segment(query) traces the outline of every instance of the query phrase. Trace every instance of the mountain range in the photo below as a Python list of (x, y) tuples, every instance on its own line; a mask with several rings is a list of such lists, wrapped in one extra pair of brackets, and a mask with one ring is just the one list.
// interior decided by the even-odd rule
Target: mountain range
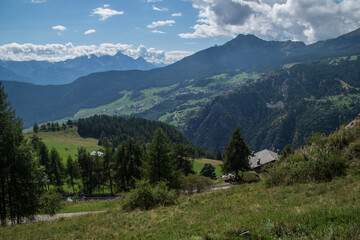
[[(13, 81), (2, 81), (9, 96), (8, 98), (19, 116), (23, 118), (25, 128), (37, 123), (57, 120), (66, 117), (72, 117), (85, 109), (90, 109), (111, 104), (117, 108), (117, 115), (122, 115), (121, 110), (124, 106), (116, 106), (116, 101), (122, 99), (131, 105), (136, 105), (138, 99), (145, 99), (145, 95), (156, 92), (150, 99), (153, 103), (149, 108), (142, 108), (140, 115), (144, 116), (153, 120), (164, 120), (168, 114), (179, 115), (177, 103), (194, 103), (190, 106), (194, 111), (190, 112), (194, 118), (186, 122), (183, 130), (191, 140), (210, 150), (215, 151), (222, 148), (226, 142), (225, 137), (218, 141), (212, 140), (217, 138), (217, 134), (222, 134), (227, 136), (232, 127), (238, 124), (248, 129), (244, 133), (254, 149), (259, 149), (264, 147), (275, 148), (281, 148), (290, 138), (265, 141), (267, 135), (271, 138), (284, 128), (269, 124), (285, 119), (292, 123), (294, 115), (288, 114), (278, 118), (284, 109), (292, 106), (288, 101), (292, 103), (308, 98), (326, 102), (328, 97), (335, 96), (331, 91), (324, 95), (308, 94), (309, 91), (322, 91), (326, 84), (311, 76), (316, 74), (325, 64), (329, 69), (323, 72), (333, 79), (338, 78), (342, 81), (342, 75), (337, 76), (331, 71), (341, 59), (346, 59), (349, 64), (342, 66), (350, 71), (357, 71), (350, 63), (357, 63), (356, 57), (350, 62), (351, 57), (360, 55), (360, 29), (336, 38), (307, 45), (301, 42), (287, 41), (266, 41), (251, 35), (240, 35), (221, 46), (216, 46), (206, 49), (166, 67), (144, 71), (138, 70), (98, 72), (81, 77), (69, 84), (54, 86), (43, 86)], [(264, 73), (277, 70), (273, 75), (266, 75), (258, 80), (243, 79), (245, 83), (234, 93), (225, 93), (217, 88), (225, 81), (230, 82), (243, 72), (251, 72)], [(301, 97), (281, 99), (282, 95), (266, 97), (267, 91), (276, 92), (275, 85), (280, 88), (306, 89), (299, 93)], [(305, 63), (302, 68), (302, 75), (311, 74), (306, 78), (314, 82), (310, 89), (303, 84), (299, 83), (301, 74), (294, 78), (292, 72), (298, 68), (299, 63)], [(278, 109), (280, 113), (272, 113), (271, 118), (258, 111), (256, 106), (260, 100), (262, 110)], [(337, 126), (348, 119), (355, 116), (353, 110), (342, 115), (336, 123), (330, 126)], [(310, 130), (306, 130), (306, 134), (298, 137), (299, 141), (289, 141), (296, 145), (304, 141)], [(256, 134), (256, 140), (248, 137), (255, 128), (266, 135)], [(227, 103), (234, 108), (229, 108), (218, 99), (227, 99), (227, 97), (234, 100)], [(354, 90), (356, 83), (343, 81)], [(219, 127), (215, 124), (223, 124), (226, 128), (218, 128), (224, 130), (213, 132)], [(260, 131), (260, 129), (278, 129), (271, 132)], [(246, 111), (241, 110), (237, 111), (243, 105), (248, 106)], [(203, 101), (202, 109), (194, 107)], [(209, 103), (205, 103), (200, 97), (208, 98)], [(245, 115), (244, 119), (238, 117), (235, 113)], [(283, 83), (278, 86), (274, 84), (283, 79)], [(222, 110), (218, 112), (214, 110), (217, 105)], [(355, 75), (354, 81), (359, 81), (359, 76)], [(206, 130), (213, 135), (206, 136)], [(308, 112), (318, 117), (322, 114), (317, 115), (313, 112)], [(339, 92), (335, 94), (345, 94), (349, 92)], [(221, 95), (212, 101), (212, 97)], [(214, 116), (205, 111), (214, 112)], [(274, 76), (273, 81), (264, 79), (273, 79), (269, 76)], [(250, 117), (253, 113), (258, 117)], [(265, 93), (264, 97), (258, 91)], [(101, 111), (107, 111), (106, 106)], [(204, 86), (208, 86), (205, 92)], [(254, 89), (248, 86), (256, 86)], [(189, 118), (186, 114), (183, 118)]]
[(5, 80), (12, 80), (42, 85), (58, 85), (70, 83), (82, 76), (84, 76), (94, 72), (100, 72), (112, 70), (131, 70), (135, 69), (142, 70), (148, 70), (156, 67), (141, 57), (137, 59), (132, 58), (119, 52), (113, 56), (108, 55), (98, 56), (94, 55), (84, 56), (57, 62), (41, 61), (0, 61), (0, 79)]

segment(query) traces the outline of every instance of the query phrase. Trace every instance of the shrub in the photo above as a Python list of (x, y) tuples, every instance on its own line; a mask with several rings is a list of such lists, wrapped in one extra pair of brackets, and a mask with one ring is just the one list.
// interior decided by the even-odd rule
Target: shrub
[(40, 199), (41, 208), (41, 212), (46, 214), (53, 215), (54, 215), (61, 209), (62, 205), (61, 198), (61, 194), (53, 190), (43, 193)]
[(190, 195), (194, 193), (195, 192), (199, 193), (209, 188), (213, 185), (213, 183), (211, 179), (207, 177), (196, 175), (190, 175), (186, 176), (183, 176), (181, 180), (181, 183), (182, 189), (185, 193)]
[(211, 178), (211, 179), (216, 180), (216, 178), (215, 167), (211, 164), (209, 163), (205, 163), (205, 164), (200, 173), (200, 175)]
[(135, 189), (133, 189), (128, 193), (127, 193), (122, 207), (126, 210), (132, 210), (136, 209), (147, 210), (159, 206), (166, 206), (170, 205), (175, 204), (179, 196), (178, 192), (174, 190), (169, 190), (165, 182), (161, 182), (154, 186), (152, 186), (148, 181), (140, 180), (135, 183)]

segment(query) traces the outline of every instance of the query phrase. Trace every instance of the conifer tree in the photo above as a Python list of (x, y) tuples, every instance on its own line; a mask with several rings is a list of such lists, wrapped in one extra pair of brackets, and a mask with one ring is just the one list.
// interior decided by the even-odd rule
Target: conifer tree
[(250, 169), (249, 162), (249, 157), (251, 153), (250, 149), (249, 148), (244, 140), (241, 136), (241, 134), (240, 127), (237, 127), (232, 134), (231, 140), (226, 148), (225, 155), (224, 164), (223, 166), (224, 170), (228, 172), (233, 171), (237, 176), (239, 171), (243, 171), (248, 170)]
[(170, 155), (170, 147), (168, 143), (167, 138), (165, 134), (160, 127), (154, 133), (152, 141), (149, 146), (147, 157), (146, 169), (146, 173), (148, 176), (150, 183), (156, 184), (162, 181), (168, 182), (170, 188), (177, 188), (179, 185), (179, 179), (180, 175), (178, 170), (177, 172), (175, 168), (175, 163), (174, 159)]
[(116, 183), (117, 189), (123, 191), (128, 191), (135, 187), (135, 180), (140, 179), (141, 175), (142, 157), (142, 152), (140, 146), (135, 142), (133, 138), (129, 137), (126, 141), (122, 142), (118, 147), (114, 155), (115, 167), (114, 169), (115, 173), (114, 179)]
[(0, 216), (1, 224), (5, 225), (8, 218), (13, 224), (16, 222), (20, 223), (24, 217), (31, 217), (40, 209), (40, 199), (43, 189), (43, 185), (41, 181), (42, 174), (36, 161), (34, 161), (29, 144), (27, 144), (22, 135), (22, 123), (20, 119), (15, 118), (15, 114), (7, 101), (7, 96), (0, 82)]

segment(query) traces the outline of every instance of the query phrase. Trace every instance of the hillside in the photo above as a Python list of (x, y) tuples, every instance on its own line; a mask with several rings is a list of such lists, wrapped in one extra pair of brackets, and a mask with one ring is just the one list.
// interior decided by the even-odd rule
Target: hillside
[[(108, 55), (100, 56), (92, 55), (79, 57), (58, 62), (38, 61), (0, 61), (0, 66), (1, 66), (10, 70), (16, 74), (10, 78), (5, 72), (0, 71), (0, 79), (5, 80), (13, 80), (42, 85), (58, 85), (70, 83), (82, 76), (84, 76), (94, 72), (100, 72), (112, 70), (130, 70), (134, 69), (143, 70), (148, 70), (156, 67), (142, 58), (134, 59), (119, 52), (113, 56)], [(28, 78), (20, 77), (22, 76), (26, 76)]]
[(329, 183), (315, 184), (307, 184), (267, 188), (263, 183), (237, 186), (227, 190), (222, 190), (190, 196), (181, 196), (178, 205), (145, 211), (136, 210), (131, 212), (127, 212), (117, 208), (122, 203), (108, 202), (106, 211), (98, 214), (68, 218), (63, 218), (55, 221), (31, 223), (0, 229), (0, 238), (7, 239), (126, 239), (248, 239), (238, 236), (243, 233), (249, 231), (252, 239), (320, 239), (329, 238), (346, 240), (359, 238), (360, 207), (359, 193), (360, 179), (356, 177), (348, 177), (335, 180)]
[(222, 150), (228, 143), (231, 133), (236, 126), (241, 126), (244, 138), (254, 151), (266, 148), (271, 149), (282, 149), (285, 145), (290, 144), (294, 147), (301, 145), (315, 132), (328, 134), (344, 123), (351, 121), (360, 111), (360, 60), (355, 57), (324, 61), (311, 64), (298, 64), (289, 69), (271, 72), (258, 80), (242, 86), (237, 89), (215, 99), (204, 107), (192, 118), (186, 124), (185, 133), (194, 143), (203, 148), (213, 151)]
[[(74, 157), (80, 147), (85, 147), (88, 152), (96, 151), (102, 148), (98, 144), (98, 140), (93, 138), (82, 138), (78, 133), (78, 127), (67, 128), (67, 129), (55, 132), (50, 131), (48, 132), (40, 132), (35, 135), (41, 138), (48, 148), (48, 149), (55, 148), (59, 153), (65, 164), (65, 162), (68, 156)], [(29, 138), (35, 133), (29, 132), (25, 134), (25, 138)]]
[[(281, 42), (262, 40), (252, 35), (241, 35), (221, 46), (212, 47), (204, 50), (166, 67), (145, 71), (111, 71), (91, 74), (80, 78), (70, 84), (55, 86), (41, 86), (16, 82), (3, 81), (10, 100), (18, 115), (23, 118), (25, 127), (31, 126), (36, 122), (40, 123), (67, 117), (72, 117), (82, 109), (96, 108), (100, 106), (109, 104), (122, 98), (126, 93), (131, 92), (131, 101), (137, 98), (142, 90), (175, 86), (174, 91), (194, 85), (198, 85), (198, 90), (202, 90), (201, 85), (203, 81), (219, 74), (228, 74), (232, 77), (243, 72), (262, 71), (280, 68), (286, 64), (305, 62), (332, 56), (352, 56), (360, 53), (359, 44), (360, 29), (338, 38), (308, 45), (302, 43), (289, 41)], [(149, 117), (147, 112), (144, 116), (154, 119), (159, 119), (162, 115)], [(196, 100), (198, 94), (186, 100)], [(173, 108), (168, 108), (168, 113), (174, 114)], [(159, 111), (155, 107), (153, 112)], [(158, 104), (154, 104), (151, 108)]]

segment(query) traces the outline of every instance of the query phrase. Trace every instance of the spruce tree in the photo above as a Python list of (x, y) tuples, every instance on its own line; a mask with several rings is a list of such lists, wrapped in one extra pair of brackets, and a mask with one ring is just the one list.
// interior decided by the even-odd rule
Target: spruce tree
[(116, 186), (117, 190), (124, 191), (128, 191), (135, 187), (135, 180), (140, 179), (141, 177), (142, 155), (142, 151), (140, 147), (133, 138), (129, 137), (128, 139), (120, 144), (117, 149), (114, 156), (115, 166), (114, 170), (115, 172), (114, 181), (116, 182)]
[(226, 148), (225, 155), (224, 163), (223, 167), (225, 171), (230, 172), (234, 171), (237, 176), (240, 170), (241, 171), (249, 170), (250, 168), (249, 161), (249, 157), (251, 153), (251, 152), (249, 148), (244, 140), (241, 136), (241, 134), (240, 127), (237, 127), (232, 134), (231, 140)]
[(155, 184), (163, 181), (168, 183), (169, 187), (174, 188), (179, 187), (179, 180), (180, 174), (175, 168), (175, 163), (174, 159), (170, 155), (170, 147), (166, 136), (162, 129), (158, 128), (154, 133), (152, 141), (149, 146), (147, 157), (146, 169), (146, 173), (148, 176), (150, 183)]

